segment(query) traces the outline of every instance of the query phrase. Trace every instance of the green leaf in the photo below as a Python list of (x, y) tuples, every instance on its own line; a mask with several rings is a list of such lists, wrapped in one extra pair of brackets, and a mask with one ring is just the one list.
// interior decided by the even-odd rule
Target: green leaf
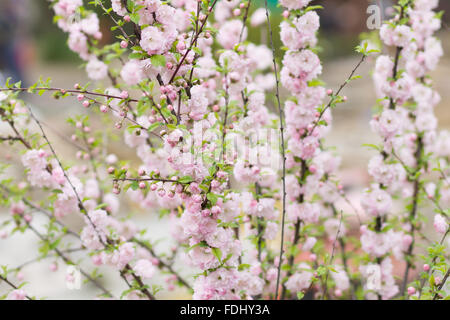
[(251, 267), (250, 264), (240, 264), (238, 267), (238, 271), (243, 271), (241, 270), (249, 269)]
[(193, 178), (190, 176), (186, 176), (182, 177), (179, 179), (178, 180), (179, 183), (185, 184), (189, 183), (193, 181)]
[(133, 181), (130, 185), (130, 186), (132, 189), (133, 190), (137, 190), (139, 187), (139, 183), (137, 181)]
[(148, 129), (149, 133), (150, 132), (154, 130), (160, 126), (162, 124), (158, 122), (154, 122), (156, 123), (151, 124), (149, 128)]
[(154, 55), (150, 57), (151, 63), (151, 64), (156, 67), (164, 67), (166, 64), (166, 58), (162, 55)]
[(212, 205), (215, 205), (217, 203), (218, 197), (218, 196), (212, 193), (208, 193), (207, 195), (207, 199), (211, 202)]
[(218, 248), (213, 248), (215, 247), (211, 248), (213, 253), (217, 259), (221, 262), (222, 255), (222, 251)]

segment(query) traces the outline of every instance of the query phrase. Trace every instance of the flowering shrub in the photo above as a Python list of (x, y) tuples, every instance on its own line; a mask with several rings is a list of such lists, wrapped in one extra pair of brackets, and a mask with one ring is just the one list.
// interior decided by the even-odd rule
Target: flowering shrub
[[(111, 0), (111, 8), (106, 1), (50, 0), (57, 26), (68, 34), (68, 47), (79, 55), (92, 83), (57, 89), (42, 79), (28, 88), (7, 82), (0, 92), (0, 118), (12, 131), (0, 139), (17, 153), (17, 160), (1, 164), (0, 200), (12, 213), (0, 228), (2, 239), (17, 233), (33, 232), (40, 243), (39, 256), (32, 264), (48, 257), (50, 273), (64, 265), (77, 267), (65, 279), (74, 284), (78, 272), (97, 288), (99, 298), (157, 299), (161, 292), (183, 287), (194, 299), (301, 299), (306, 296), (318, 299), (446, 299), (445, 285), (449, 272), (445, 240), (448, 230), (450, 191), (449, 173), (450, 133), (438, 130), (433, 108), (440, 100), (429, 73), (436, 68), (443, 51), (435, 32), (441, 28), (440, 14), (435, 12), (438, 0), (399, 0), (393, 17), (382, 26), (378, 34), (386, 49), (381, 55), (368, 40), (356, 48), (362, 58), (335, 92), (319, 80), (323, 68), (318, 53), (319, 7), (309, 0), (279, 0), (284, 10), (279, 32), (284, 51), (280, 63), (274, 58), (282, 51), (274, 47), (268, 6), (252, 11), (252, 0)], [(373, 79), (379, 100), (369, 127), (380, 137), (380, 143), (367, 145), (377, 151), (367, 165), (372, 182), (361, 196), (362, 212), (344, 212), (337, 202), (349, 201), (337, 177), (341, 157), (324, 143), (332, 126), (332, 109), (348, 99), (341, 92), (356, 76), (359, 66), (376, 55)], [(20, 95), (24, 93), (51, 94), (57, 99), (75, 97), (88, 112), (68, 119), (74, 133), (69, 141), (76, 149), (76, 161), (63, 159), (46, 134), (47, 128)], [(128, 214), (131, 209), (169, 221), (173, 250), (164, 253), (156, 249), (155, 239)], [(0, 281), (7, 283), (4, 299), (35, 299), (28, 291), (20, 267), (2, 266)], [(247, 24), (254, 26), (268, 24), (269, 45), (247, 42)], [(108, 151), (109, 138), (118, 138), (136, 153), (137, 159), (122, 159)], [(428, 243), (427, 254), (421, 257), (415, 248), (424, 228), (432, 224), (439, 239)], [(114, 270), (126, 287), (122, 292), (112, 292), (98, 270)], [(102, 29), (95, 8), (111, 20), (114, 43), (102, 44)], [(394, 277), (393, 259), (402, 263), (401, 280)], [(82, 217), (81, 229), (68, 223), (70, 217)], [(13, 175), (10, 167), (20, 167), (25, 174)], [(430, 210), (435, 212), (433, 222), (425, 218)], [(82, 260), (73, 258), (74, 252), (82, 252)], [(268, 101), (271, 93), (275, 93), (274, 104)], [(164, 286), (155, 280), (165, 276)]]

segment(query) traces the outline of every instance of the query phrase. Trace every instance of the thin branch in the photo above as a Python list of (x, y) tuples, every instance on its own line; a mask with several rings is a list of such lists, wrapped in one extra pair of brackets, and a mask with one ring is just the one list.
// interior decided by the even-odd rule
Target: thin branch
[[(10, 271), (18, 271), (29, 265), (42, 260), (51, 258), (59, 255), (55, 254), (54, 255), (50, 255), (44, 256), (41, 255), (33, 259), (27, 261), (11, 269)], [(63, 250), (60, 251), (63, 253), (71, 253), (81, 251), (83, 251), (87, 249), (84, 247), (78, 247), (80, 248), (75, 248)]]
[[(113, 297), (113, 295), (101, 284), (95, 279), (90, 276), (87, 272), (80, 268), (80, 273), (101, 290), (104, 294), (108, 296)], [(68, 265), (77, 265), (60, 250), (58, 248), (54, 248), (53, 251)], [(49, 242), (49, 240), (45, 237), (38, 231), (29, 223), (27, 223), (28, 228), (39, 238), (43, 241), (45, 242)]]
[[(406, 267), (402, 283), (401, 290), (401, 294), (405, 293), (409, 272), (413, 264), (410, 260), (413, 258), (413, 251), (415, 242), (414, 235), (416, 227), (413, 221), (417, 214), (418, 205), (420, 193), (420, 184), (421, 186), (420, 176), (415, 178), (414, 183), (414, 187), (412, 205), (409, 217), (411, 227), (411, 231), (412, 241), (407, 250), (406, 255), (409, 259), (406, 259)], [(417, 163), (416, 174), (422, 169), (421, 160), (424, 145), (421, 137), (418, 138), (417, 149), (415, 154), (415, 158)]]
[[(0, 92), (5, 91), (9, 91), (22, 92), (26, 91), (29, 92), (45, 90), (45, 91), (49, 91), (65, 93), (80, 94), (96, 96), (105, 97), (109, 99), (115, 99), (124, 100), (122, 97), (118, 96), (99, 93), (94, 92), (85, 90), (70, 89), (56, 88), (41, 87), (38, 87), (34, 88), (0, 88)], [(128, 98), (127, 100), (131, 102), (139, 102), (139, 100)]]
[[(339, 235), (341, 229), (343, 217), (343, 213), (341, 210), (341, 214), (338, 229), (336, 234), (336, 238), (335, 238), (333, 243), (332, 252), (328, 265), (329, 267), (332, 263), (334, 258), (336, 245), (338, 241)], [(327, 283), (329, 275), (329, 269), (327, 268), (325, 280), (323, 288), (323, 291), (322, 300), (324, 300), (326, 295), (327, 295)]]
[(282, 156), (283, 169), (282, 174), (282, 188), (283, 192), (282, 197), (282, 216), (281, 237), (280, 252), (279, 259), (279, 263), (277, 273), (277, 279), (275, 296), (275, 300), (279, 299), (278, 298), (278, 290), (280, 282), (281, 268), (283, 256), (284, 246), (285, 219), (286, 213), (286, 184), (285, 180), (286, 174), (286, 158), (285, 153), (284, 130), (284, 120), (283, 111), (281, 105), (279, 91), (279, 81), (277, 68), (277, 64), (275, 58), (275, 49), (273, 41), (273, 34), (271, 25), (270, 21), (268, 5), (267, 0), (265, 0), (265, 9), (268, 26), (269, 30), (271, 50), (272, 50), (272, 57), (276, 82), (276, 94), (279, 117), (280, 125), (281, 145), (280, 145)]
[(309, 136), (310, 135), (314, 132), (314, 130), (318, 125), (322, 118), (325, 112), (329, 109), (341, 92), (347, 85), (353, 77), (356, 72), (365, 60), (366, 59), (366, 55), (362, 55), (361, 59), (351, 72), (347, 79), (341, 84), (338, 90), (335, 94), (333, 94), (325, 108), (321, 111), (317, 120), (315, 121), (313, 126), (311, 130), (310, 130), (305, 133), (305, 137)]
[[(65, 230), (66, 234), (72, 235), (73, 236), (79, 239), (79, 234), (74, 231), (73, 231), (68, 228), (61, 222), (54, 217), (53, 214), (39, 206), (35, 204), (34, 204), (26, 198), (22, 197), (21, 201), (26, 205), (31, 208), (45, 215), (50, 219), (55, 221), (55, 223), (62, 227)], [(9, 194), (12, 194), (13, 192), (3, 184), (0, 184), (0, 189)]]
[(11, 136), (0, 136), (0, 141), (4, 142), (5, 141), (20, 141), (20, 138), (19, 137)]
[(220, 160), (222, 161), (224, 160), (225, 152), (225, 140), (227, 131), (226, 127), (227, 125), (229, 106), (229, 87), (228, 83), (227, 74), (225, 74), (225, 110), (223, 122), (222, 127), (222, 146)]
[(450, 274), (450, 268), (448, 268), (446, 273), (443, 279), (439, 285), (437, 289), (437, 291), (434, 295), (433, 300), (437, 300), (439, 296), (438, 292), (443, 288)]
[(178, 72), (190, 51), (191, 51), (194, 44), (197, 40), (202, 32), (204, 27), (205, 26), (208, 19), (208, 18), (213, 10), (213, 9), (217, 2), (217, 0), (215, 0), (209, 8), (205, 18), (202, 23), (198, 31), (193, 39), (193, 40), (183, 56), (177, 66), (168, 83), (169, 84), (171, 84), (176, 76)]
[(247, 4), (247, 5), (243, 18), (243, 26), (240, 33), (239, 39), (239, 43), (243, 42), (242, 41), (243, 35), (245, 30), (246, 24), (248, 17), (249, 12), (251, 5), (251, 0), (249, 0)]
[(134, 181), (138, 182), (149, 181), (155, 181), (168, 183), (172, 183), (188, 185), (194, 181), (188, 182), (182, 182), (179, 180), (168, 179), (158, 178), (116, 178), (118, 179), (113, 179), (114, 182), (123, 181)]
[[(97, 234), (99, 235), (100, 242), (105, 246), (110, 242), (113, 242), (108, 238), (106, 239), (107, 243), (102, 239), (101, 234), (98, 230), (96, 225), (93, 222), (88, 214), (87, 210), (84, 206), (78, 193), (68, 176), (65, 169), (63, 168), (62, 164), (53, 147), (46, 135), (38, 119), (34, 115), (31, 110), (31, 109), (28, 105), (27, 107), (32, 117), (35, 121), (39, 127), (43, 136), (47, 143), (53, 155), (61, 168), (66, 179), (75, 194), (78, 201), (78, 205), (81, 211), (85, 213), (85, 215)], [(122, 276), (124, 271), (131, 272), (132, 276), (133, 276), (140, 286), (141, 292), (145, 294), (150, 299), (155, 299), (148, 290), (148, 289), (141, 285), (142, 281), (141, 278), (134, 273), (129, 265), (127, 265), (124, 270), (122, 270), (121, 274)]]
[[(6, 283), (15, 290), (18, 290), (19, 288), (5, 277), (4, 278), (1, 274), (0, 276), (0, 280), (4, 281)], [(28, 300), (33, 300), (32, 298), (27, 295), (24, 297)]]
[(140, 240), (136, 238), (132, 238), (131, 240), (136, 243), (138, 244), (145, 249), (154, 257), (158, 260), (158, 266), (167, 269), (171, 274), (175, 275), (178, 281), (189, 290), (191, 291), (193, 290), (190, 284), (180, 275), (176, 272), (170, 264), (165, 262), (159, 257), (151, 246), (145, 242)]

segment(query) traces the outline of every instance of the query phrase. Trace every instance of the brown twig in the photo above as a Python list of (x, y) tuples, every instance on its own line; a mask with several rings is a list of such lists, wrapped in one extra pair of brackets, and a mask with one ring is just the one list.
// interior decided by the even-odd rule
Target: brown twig
[(286, 213), (286, 184), (285, 180), (286, 174), (286, 159), (285, 152), (284, 129), (284, 120), (283, 111), (281, 105), (279, 91), (279, 81), (277, 68), (277, 64), (275, 58), (276, 54), (274, 45), (273, 40), (273, 34), (271, 25), (270, 21), (268, 5), (267, 0), (265, 0), (265, 9), (268, 26), (269, 30), (271, 50), (272, 50), (272, 57), (274, 69), (275, 78), (276, 82), (276, 94), (279, 117), (280, 125), (281, 144), (280, 147), (281, 150), (283, 167), (282, 172), (282, 218), (281, 235), (281, 239), (279, 259), (279, 263), (277, 271), (277, 278), (275, 296), (275, 300), (279, 299), (278, 298), (278, 290), (280, 282), (282, 259), (283, 258), (284, 244), (285, 219)]

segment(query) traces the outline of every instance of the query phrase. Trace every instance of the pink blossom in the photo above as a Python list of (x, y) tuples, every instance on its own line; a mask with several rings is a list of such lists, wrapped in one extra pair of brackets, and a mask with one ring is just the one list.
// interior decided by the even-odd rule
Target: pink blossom
[(447, 232), (448, 228), (448, 224), (444, 216), (440, 215), (441, 214), (436, 214), (434, 217), (434, 223), (433, 225), (437, 233), (444, 234)]
[(144, 279), (148, 279), (152, 278), (156, 271), (155, 267), (149, 260), (145, 259), (141, 259), (139, 260), (138, 260), (133, 268), (133, 269), (136, 273), (136, 274)]
[[(220, 28), (217, 35), (217, 41), (223, 48), (228, 49), (233, 49), (234, 46), (239, 43), (239, 40), (242, 28), (242, 20), (231, 20), (224, 23)], [(247, 34), (245, 27), (243, 35), (242, 40), (245, 41)]]
[(361, 200), (361, 204), (367, 213), (373, 216), (381, 216), (387, 214), (391, 210), (392, 206), (392, 199), (390, 195), (385, 190), (380, 189), (378, 185), (373, 185), (371, 189), (366, 189), (364, 194)]
[(294, 273), (287, 281), (285, 284), (286, 288), (290, 291), (294, 293), (299, 292), (309, 287), (313, 277), (313, 272), (310, 268), (306, 263), (300, 263), (298, 267), (300, 269), (302, 269), (302, 271)]
[(26, 298), (26, 292), (22, 289), (18, 289), (10, 292), (7, 297), (7, 300), (25, 300)]
[(294, 10), (301, 9), (307, 5), (308, 5), (311, 0), (280, 0), (280, 4), (285, 7), (291, 10)]
[(151, 54), (159, 54), (164, 53), (164, 46), (165, 40), (163, 32), (156, 27), (152, 26), (148, 26), (142, 30), (142, 34), (140, 44), (143, 49)]
[(121, 71), (120, 75), (125, 82), (129, 85), (135, 85), (144, 80), (145, 76), (141, 62), (137, 60), (129, 60), (123, 67)]

